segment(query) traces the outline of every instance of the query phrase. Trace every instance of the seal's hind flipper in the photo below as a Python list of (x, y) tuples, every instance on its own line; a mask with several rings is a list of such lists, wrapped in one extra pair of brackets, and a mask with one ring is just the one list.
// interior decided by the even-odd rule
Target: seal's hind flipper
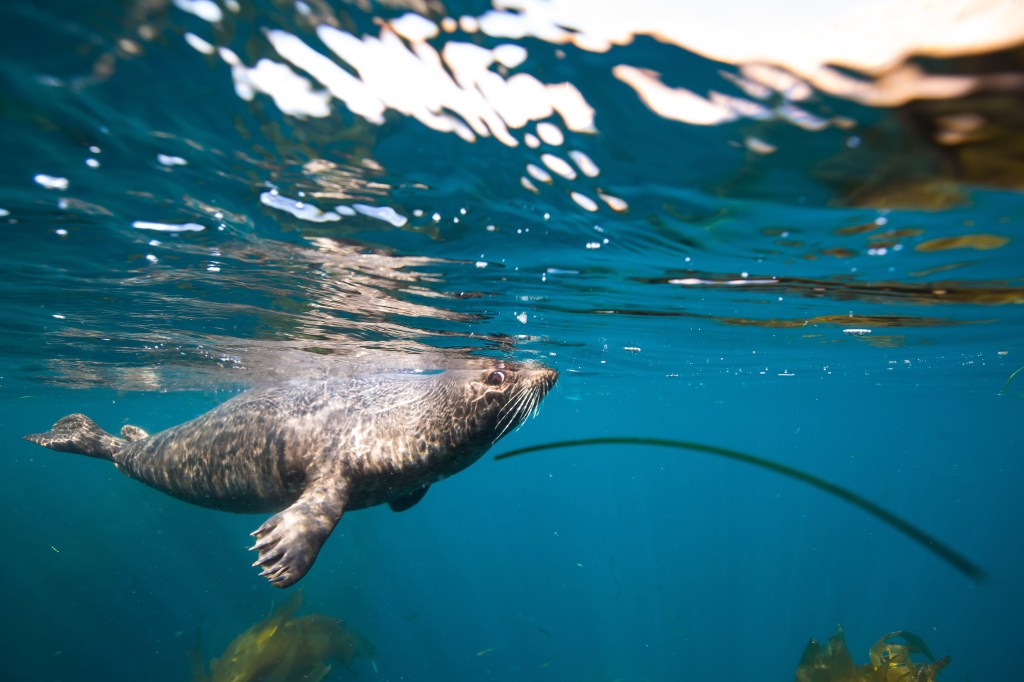
[(258, 540), (250, 549), (258, 552), (259, 557), (253, 565), (264, 567), (260, 575), (267, 578), (271, 584), (283, 588), (293, 585), (305, 575), (315, 560), (322, 546), (341, 517), (347, 497), (344, 485), (328, 476), (311, 482), (295, 503), (272, 517), (251, 534)]
[(128, 424), (125, 424), (121, 429), (121, 437), (130, 442), (133, 442), (144, 439), (149, 437), (149, 433), (140, 427)]
[(409, 509), (418, 503), (424, 496), (429, 488), (429, 484), (409, 494), (393, 500), (389, 504), (390, 510), (397, 512), (401, 512)]
[(25, 439), (56, 451), (75, 453), (106, 460), (113, 460), (113, 455), (128, 442), (103, 431), (94, 421), (82, 414), (71, 414), (61, 419), (46, 433), (25, 435)]

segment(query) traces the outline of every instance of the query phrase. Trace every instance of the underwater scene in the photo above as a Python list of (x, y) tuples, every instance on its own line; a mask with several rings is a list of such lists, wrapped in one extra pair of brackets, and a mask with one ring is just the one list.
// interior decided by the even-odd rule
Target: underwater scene
[(669, 0), (12, 0), (0, 4), (0, 401), (4, 621), (0, 678), (14, 682), (285, 682), (322, 680), (956, 682), (1017, 679), (1024, 603), (1024, 5), (1014, 0), (838, 0), (781, 2)]

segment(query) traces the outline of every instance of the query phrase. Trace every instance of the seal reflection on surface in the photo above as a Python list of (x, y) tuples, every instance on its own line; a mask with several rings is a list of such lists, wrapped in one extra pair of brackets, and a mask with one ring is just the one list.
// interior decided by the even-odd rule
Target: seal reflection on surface
[(388, 372), (293, 382), (254, 388), (231, 399), (195, 419), (153, 435), (136, 426), (123, 427), (120, 439), (106, 432), (83, 414), (72, 414), (58, 421), (49, 432), (24, 437), (49, 449), (111, 460), (121, 472), (165, 493), (194, 504), (220, 510), (251, 513), (278, 512), (253, 533), (261, 574), (277, 587), (288, 587), (303, 578), (344, 512), (387, 503), (397, 512), (416, 505), (431, 485), (466, 468), (534, 412), (557, 378), (557, 372), (540, 364), (484, 360), (474, 369), (451, 369), (438, 373)]

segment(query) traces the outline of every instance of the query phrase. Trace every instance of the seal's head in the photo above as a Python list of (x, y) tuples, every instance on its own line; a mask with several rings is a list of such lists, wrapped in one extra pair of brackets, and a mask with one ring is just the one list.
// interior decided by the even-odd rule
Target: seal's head
[(455, 427), (449, 432), (454, 442), (486, 449), (536, 411), (541, 400), (554, 385), (558, 375), (556, 371), (536, 362), (515, 363), (502, 361), (493, 361), (480, 368), (450, 371), (452, 380), (447, 384), (450, 423)]

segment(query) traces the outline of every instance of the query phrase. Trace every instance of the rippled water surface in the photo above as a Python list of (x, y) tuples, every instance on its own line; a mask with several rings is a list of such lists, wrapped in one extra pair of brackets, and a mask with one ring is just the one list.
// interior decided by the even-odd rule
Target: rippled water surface
[[(5, 678), (13, 680), (187, 680), (198, 631), (204, 660), (263, 617), (283, 595), (257, 579), (244, 548), (260, 518), (198, 510), (124, 479), (110, 464), (43, 450), (19, 439), (70, 412), (85, 412), (112, 431), (129, 422), (156, 431), (192, 418), (252, 383), (379, 368), (453, 369), (482, 356), (544, 361), (562, 374), (539, 416), (494, 448), (604, 435), (678, 438), (763, 456), (846, 486), (927, 530), (986, 569), (988, 581), (973, 581), (874, 518), (798, 481), (691, 451), (605, 446), (477, 463), (401, 515), (381, 507), (346, 516), (303, 585), (304, 611), (342, 618), (374, 645), (351, 664), (363, 680), (791, 680), (808, 638), (826, 639), (840, 622), (858, 664), (882, 634), (908, 629), (951, 662), (941, 680), (1012, 679), (1022, 627), (1022, 436), (1024, 331), (1024, 129), (1019, 114), (1024, 82), (1024, 13), (1016, 2), (781, 7), (645, 2), (275, 2), (160, 0), (79, 3), (48, 0), (0, 6), (0, 265), (4, 274), (0, 343), (4, 496)], [(338, 662), (324, 680), (354, 676)]]

